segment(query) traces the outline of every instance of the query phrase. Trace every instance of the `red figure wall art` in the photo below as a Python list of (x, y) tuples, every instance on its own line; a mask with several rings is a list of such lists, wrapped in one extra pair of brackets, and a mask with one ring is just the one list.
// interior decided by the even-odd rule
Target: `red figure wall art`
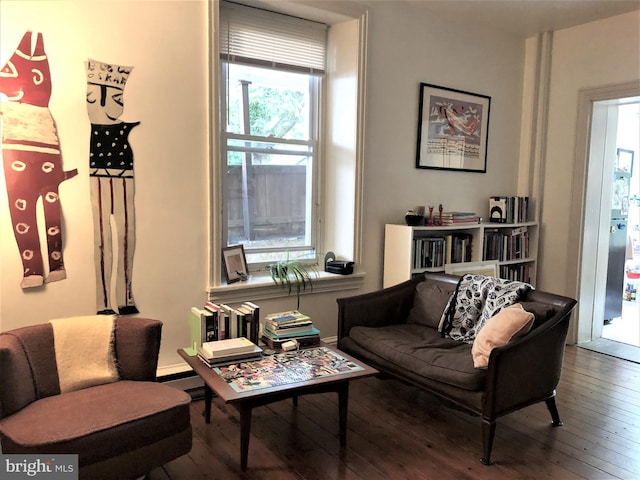
[[(45, 51), (42, 33), (38, 33), (32, 48), (32, 32), (27, 31), (9, 61), (0, 69), (0, 93), (5, 94), (0, 104), (0, 112), (2, 120), (2, 157), (12, 226), (23, 266), (22, 289), (36, 287), (66, 278), (63, 256), (62, 214), (59, 195), (59, 183), (76, 175), (78, 170), (63, 171), (60, 145), (55, 123), (48, 107), (52, 89), (48, 59)], [(46, 273), (37, 222), (37, 203), (40, 198), (42, 203), (47, 251), (48, 273)]]
[[(115, 314), (131, 314), (138, 313), (132, 294), (132, 272), (135, 243), (135, 226), (133, 153), (128, 139), (130, 131), (141, 122), (128, 123), (118, 120), (124, 109), (123, 97), (125, 85), (133, 67), (125, 67), (93, 60), (86, 62), (87, 76), (87, 108), (91, 126), (89, 170), (94, 229), (94, 255), (96, 279), (97, 314)], [(116, 254), (115, 299), (112, 298), (112, 268), (114, 249)], [(114, 240), (118, 243), (115, 249)]]

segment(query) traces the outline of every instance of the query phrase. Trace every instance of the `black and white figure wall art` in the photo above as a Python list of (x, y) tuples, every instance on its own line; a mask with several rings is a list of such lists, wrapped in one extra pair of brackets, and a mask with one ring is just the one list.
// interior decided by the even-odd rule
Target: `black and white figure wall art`
[[(77, 174), (77, 169), (63, 171), (61, 149), (55, 121), (49, 109), (52, 85), (48, 58), (44, 48), (44, 40), (41, 32), (34, 36), (31, 31), (27, 31), (13, 54), (0, 71), (0, 115), (2, 119), (2, 159), (7, 190), (11, 222), (23, 267), (22, 289), (39, 287), (44, 284), (65, 279), (66, 275), (63, 258), (63, 225), (59, 191), (59, 184)], [(44, 233), (38, 227), (39, 201), (43, 218)], [(41, 233), (46, 242), (46, 254), (41, 250)], [(48, 272), (44, 269), (47, 256)]]
[[(129, 133), (141, 122), (125, 122), (119, 119), (124, 109), (123, 97), (125, 86), (132, 68), (89, 59), (86, 64), (87, 80), (87, 108), (91, 126), (89, 171), (94, 233), (94, 255), (96, 282), (97, 314), (131, 314), (138, 313), (132, 294), (132, 276), (135, 245), (134, 168), (134, 157), (129, 140)], [(112, 286), (114, 276), (116, 285)], [(115, 299), (112, 293), (115, 289)]]

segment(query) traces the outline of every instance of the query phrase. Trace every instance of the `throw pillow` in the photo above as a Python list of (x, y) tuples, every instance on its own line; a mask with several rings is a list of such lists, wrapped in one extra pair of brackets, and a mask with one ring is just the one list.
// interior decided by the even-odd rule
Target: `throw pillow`
[(502, 309), (501, 311), (487, 321), (477, 334), (472, 346), (471, 351), (475, 368), (487, 368), (490, 354), (493, 348), (504, 346), (514, 337), (524, 335), (530, 331), (535, 318), (533, 314), (523, 309), (521, 304), (518, 303)]
[(437, 328), (441, 317), (447, 303), (455, 287), (446, 290), (430, 281), (425, 280), (417, 285), (414, 295), (414, 301), (406, 323), (419, 324), (433, 328)]
[(471, 344), (474, 340), (477, 333), (488, 320), (502, 309), (517, 302), (532, 286), (526, 283), (481, 275), (466, 274), (461, 278), (456, 291), (451, 297), (439, 323), (438, 329), (445, 337)]

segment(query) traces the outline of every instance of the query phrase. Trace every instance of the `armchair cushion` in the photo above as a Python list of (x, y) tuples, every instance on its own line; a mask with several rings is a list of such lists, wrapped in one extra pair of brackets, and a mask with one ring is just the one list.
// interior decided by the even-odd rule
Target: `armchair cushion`
[(0, 421), (0, 436), (5, 451), (31, 454), (80, 452), (80, 466), (95, 463), (153, 443), (158, 439), (188, 429), (190, 425), (189, 408), (191, 397), (183, 391), (154, 382), (119, 381), (116, 382), (45, 398), (31, 404), (14, 414)]

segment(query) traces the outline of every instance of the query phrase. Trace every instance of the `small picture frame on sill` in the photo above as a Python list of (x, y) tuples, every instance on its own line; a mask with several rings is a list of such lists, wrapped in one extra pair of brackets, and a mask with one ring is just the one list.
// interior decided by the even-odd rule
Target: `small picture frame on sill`
[(223, 268), (226, 280), (228, 284), (240, 281), (247, 280), (249, 272), (247, 264), (243, 245), (235, 245), (222, 248), (222, 254)]
[(491, 99), (489, 96), (442, 87), (425, 83), (420, 83), (419, 111), (417, 141), (416, 168), (486, 173), (487, 149), (490, 106)]

